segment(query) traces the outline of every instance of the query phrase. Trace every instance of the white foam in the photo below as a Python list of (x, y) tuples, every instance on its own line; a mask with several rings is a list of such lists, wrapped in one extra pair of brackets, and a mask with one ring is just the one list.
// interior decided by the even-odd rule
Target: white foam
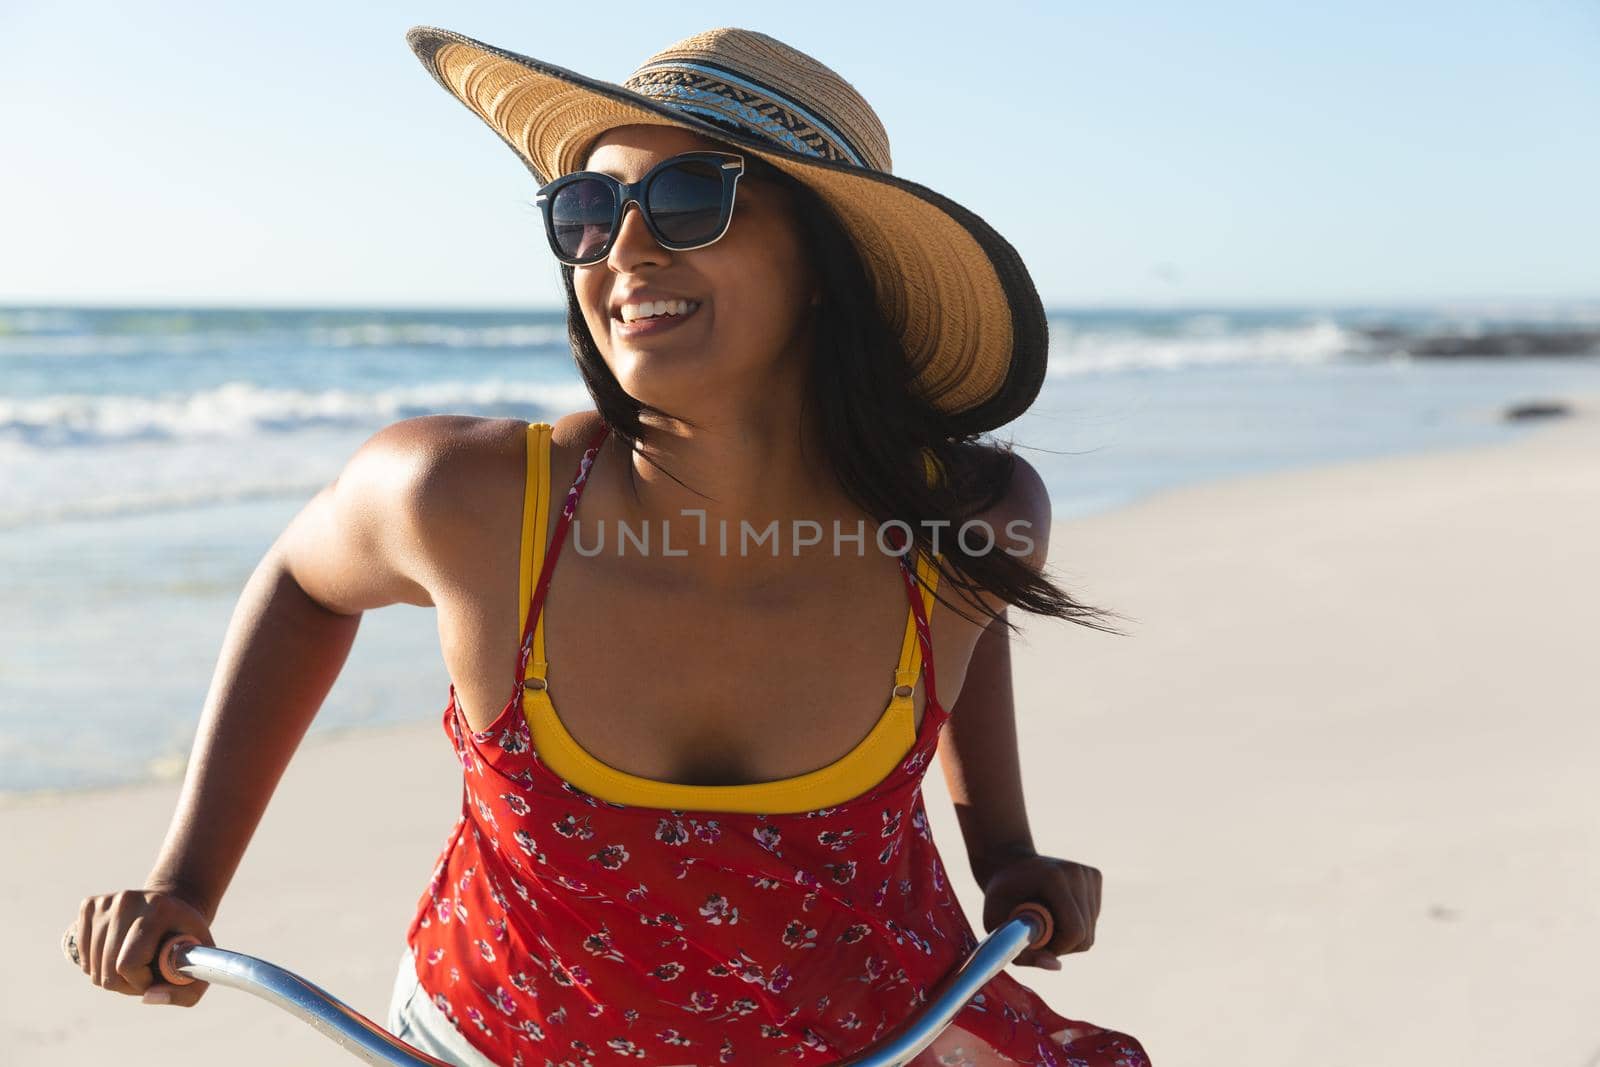
[(28, 356), (56, 358), (186, 354), (271, 348), (290, 350), (367, 348), (374, 347), (468, 349), (554, 348), (565, 351), (569, 343), (565, 323), (521, 323), (486, 326), (422, 322), (373, 322), (328, 326), (311, 325), (253, 329), (150, 329), (101, 333), (72, 330), (75, 320), (32, 312), (12, 312), (0, 319), (0, 357)]
[(150, 439), (243, 438), (270, 431), (283, 432), (312, 427), (354, 427), (379, 424), (399, 418), (441, 411), (565, 411), (591, 405), (582, 383), (546, 384), (492, 380), (391, 387), (369, 392), (348, 389), (310, 390), (269, 388), (242, 381), (195, 392), (173, 392), (154, 396), (63, 394), (24, 399), (0, 399), (0, 440), (41, 448), (71, 445), (93, 445)]
[(329, 482), (367, 436), (401, 418), (444, 412), (550, 420), (593, 405), (581, 382), (549, 385), (487, 382), (395, 387), (374, 392), (273, 390), (237, 383), (197, 393), (154, 398), (108, 397), (57, 397), (31, 401), (0, 401), (0, 528), (13, 528), (66, 519), (115, 517), (261, 499), (305, 499)]
[(1198, 315), (1184, 322), (1181, 331), (1162, 335), (1141, 330), (1075, 329), (1068, 320), (1054, 319), (1050, 323), (1051, 358), (1049, 376), (1060, 377), (1146, 368), (1171, 369), (1191, 366), (1236, 363), (1322, 363), (1368, 348), (1364, 338), (1327, 318), (1295, 326), (1267, 326), (1244, 330), (1230, 329), (1225, 315)]

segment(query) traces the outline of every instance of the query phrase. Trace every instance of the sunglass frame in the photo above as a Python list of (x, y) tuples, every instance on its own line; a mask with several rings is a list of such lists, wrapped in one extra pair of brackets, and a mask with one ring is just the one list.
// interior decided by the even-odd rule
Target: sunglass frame
[[(705, 247), (721, 239), (730, 229), (739, 180), (745, 172), (745, 157), (739, 154), (709, 151), (697, 151), (677, 155), (661, 161), (636, 182), (626, 183), (609, 174), (593, 171), (571, 172), (537, 189), (535, 201), (543, 216), (547, 240), (552, 252), (561, 263), (572, 266), (586, 266), (601, 262), (608, 257), (618, 235), (628, 204), (635, 204), (654, 240), (662, 247), (671, 251), (687, 251)], [(693, 161), (708, 162), (717, 166), (722, 180), (720, 195), (720, 222), (716, 233), (709, 240), (687, 244), (668, 241), (657, 226), (648, 206), (650, 184), (664, 171), (676, 165)], [(553, 199), (563, 188), (580, 180), (597, 180), (611, 189), (614, 204), (609, 232), (599, 250), (581, 259), (567, 256), (558, 245), (553, 216)]]

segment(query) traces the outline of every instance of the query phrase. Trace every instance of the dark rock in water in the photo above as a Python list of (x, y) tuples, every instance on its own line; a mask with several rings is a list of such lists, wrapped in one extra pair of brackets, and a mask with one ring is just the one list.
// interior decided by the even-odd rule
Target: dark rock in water
[(1536, 401), (1513, 406), (1506, 410), (1504, 416), (1509, 421), (1536, 418), (1567, 416), (1572, 414), (1570, 406), (1565, 403), (1557, 401), (1551, 402)]
[(1442, 335), (1419, 338), (1406, 344), (1405, 350), (1414, 357), (1534, 356), (1538, 357), (1580, 355), (1600, 352), (1600, 330), (1555, 331), (1509, 330), (1475, 335)]

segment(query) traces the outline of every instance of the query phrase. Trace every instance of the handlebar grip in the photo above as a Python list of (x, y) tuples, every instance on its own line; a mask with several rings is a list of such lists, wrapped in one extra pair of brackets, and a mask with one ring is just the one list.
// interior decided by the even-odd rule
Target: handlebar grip
[(181, 950), (201, 943), (200, 939), (188, 934), (177, 934), (163, 942), (158, 950), (156, 960), (158, 972), (162, 980), (169, 984), (176, 985), (193, 984), (196, 980), (178, 970), (177, 953)]
[[(202, 943), (199, 938), (186, 934), (177, 934), (164, 941), (158, 950), (152, 969), (166, 983), (174, 985), (193, 984), (196, 980), (178, 970), (177, 954), (180, 950)], [(68, 927), (63, 933), (60, 944), (64, 955), (75, 965), (80, 965), (80, 948), (76, 942), (76, 927)]]
[(1015, 906), (1008, 917), (1008, 921), (1024, 916), (1030, 913), (1036, 916), (1042, 929), (1040, 934), (1027, 946), (1030, 950), (1041, 949), (1049, 944), (1053, 936), (1053, 917), (1048, 908), (1037, 902), (1029, 901)]

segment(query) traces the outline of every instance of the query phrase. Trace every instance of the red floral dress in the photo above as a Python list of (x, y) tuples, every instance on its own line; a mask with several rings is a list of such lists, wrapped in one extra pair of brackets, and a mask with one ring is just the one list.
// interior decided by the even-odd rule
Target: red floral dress
[[(864, 1050), (895, 1027), (977, 944), (931, 835), (920, 788), (948, 713), (937, 700), (931, 640), (913, 569), (900, 557), (926, 673), (926, 709), (915, 746), (882, 782), (843, 805), (799, 813), (754, 814), (629, 806), (595, 798), (558, 776), (534, 752), (522, 698), (533, 633), (556, 558), (605, 429), (585, 452), (569, 491), (528, 612), (512, 698), (487, 730), (472, 732), (451, 691), (443, 722), (464, 769), (463, 807), (408, 931), (422, 989), (470, 1042), (495, 1063), (525, 1067), (634, 1062), (649, 1065), (832, 1063)], [(1137, 1039), (1054, 1013), (1033, 991), (1004, 973), (983, 986), (938, 1039), (912, 1062), (918, 1067), (1023, 1063), (1064, 1067), (1148, 1067)]]

